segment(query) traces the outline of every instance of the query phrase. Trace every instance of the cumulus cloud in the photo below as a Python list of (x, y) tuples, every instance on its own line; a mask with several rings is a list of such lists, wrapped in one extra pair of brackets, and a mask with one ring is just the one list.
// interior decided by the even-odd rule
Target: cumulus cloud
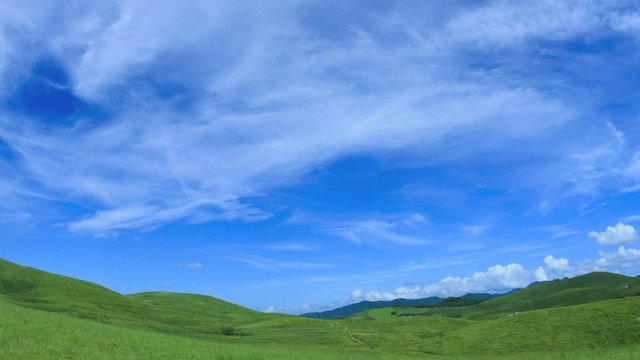
[(544, 260), (546, 267), (552, 270), (565, 270), (569, 269), (569, 263), (568, 259), (564, 258), (555, 258), (551, 255), (547, 255)]
[(476, 272), (472, 275), (468, 277), (447, 277), (438, 282), (423, 286), (418, 285), (409, 287), (404, 286), (399, 287), (392, 291), (372, 291), (364, 292), (361, 290), (357, 290), (352, 293), (353, 300), (391, 300), (397, 298), (416, 298), (432, 296), (438, 296), (442, 297), (457, 296), (467, 293), (482, 292), (488, 292), (492, 293), (504, 291), (512, 289), (525, 287), (535, 281), (541, 281), (548, 280), (544, 272), (527, 270), (520, 264), (513, 263), (506, 265), (497, 265), (490, 267), (486, 272)]
[(627, 269), (636, 269), (640, 261), (640, 250), (636, 249), (627, 249), (623, 246), (620, 246), (615, 253), (610, 253), (600, 252), (600, 257), (595, 261), (596, 269), (623, 271)]
[(595, 271), (604, 271), (635, 274), (634, 272), (640, 271), (640, 249), (627, 249), (621, 246), (614, 253), (600, 252), (598, 258), (571, 264), (567, 258), (557, 258), (552, 255), (547, 255), (543, 260), (543, 265), (535, 269), (530, 270), (517, 263), (505, 265), (495, 265), (483, 272), (476, 272), (472, 275), (467, 277), (447, 277), (437, 282), (425, 285), (402, 286), (390, 291), (382, 291), (378, 290), (364, 291), (360, 289), (353, 291), (350, 297), (352, 302), (364, 300), (374, 301), (379, 300), (392, 300), (398, 298), (420, 298), (432, 296), (448, 297), (478, 292), (487, 293), (498, 293), (517, 288), (523, 288), (535, 282), (567, 277), (571, 277)]
[(624, 224), (619, 222), (614, 226), (608, 226), (605, 231), (600, 232), (592, 231), (587, 235), (591, 238), (594, 238), (599, 244), (604, 245), (615, 245), (623, 243), (629, 243), (638, 240), (639, 236), (636, 230), (633, 226)]

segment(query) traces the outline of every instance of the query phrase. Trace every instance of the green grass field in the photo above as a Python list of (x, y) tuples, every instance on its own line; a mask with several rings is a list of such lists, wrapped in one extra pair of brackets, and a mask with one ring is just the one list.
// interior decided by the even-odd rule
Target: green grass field
[[(319, 320), (279, 314), (264, 314), (207, 296), (169, 293), (148, 293), (121, 295), (97, 285), (0, 261), (0, 358), (15, 359), (412, 359), (640, 359), (640, 299), (637, 295), (638, 279), (600, 272), (583, 277), (536, 285), (523, 291), (472, 306), (463, 317), (449, 317), (441, 314), (393, 316), (388, 308), (375, 309), (341, 320)], [(579, 294), (580, 302), (568, 294)]]

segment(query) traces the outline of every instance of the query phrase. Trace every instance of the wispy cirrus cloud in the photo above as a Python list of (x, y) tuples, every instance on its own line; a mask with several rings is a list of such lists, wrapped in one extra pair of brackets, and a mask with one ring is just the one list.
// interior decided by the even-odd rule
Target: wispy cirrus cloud
[(261, 256), (251, 255), (246, 255), (242, 256), (235, 256), (229, 257), (229, 259), (252, 266), (258, 269), (274, 271), (281, 270), (312, 270), (333, 268), (335, 266), (329, 263), (289, 260), (275, 259)]
[(309, 226), (315, 231), (345, 239), (354, 243), (385, 243), (403, 246), (417, 246), (425, 245), (430, 242), (418, 235), (429, 223), (427, 216), (417, 213), (408, 215), (402, 214), (378, 216), (372, 215), (362, 215), (342, 216), (338, 218), (319, 214), (295, 213), (286, 221), (290, 225), (304, 225)]
[(314, 247), (310, 245), (305, 243), (291, 242), (281, 242), (279, 243), (275, 243), (266, 245), (266, 249), (274, 251), (293, 251), (297, 252), (300, 251), (305, 252), (310, 251), (314, 249)]
[[(521, 60), (541, 51), (536, 42), (557, 41), (612, 31), (636, 37), (634, 10), (593, 1), (575, 5), (546, 2), (531, 4), (496, 3), (454, 11), (441, 3), (443, 18), (427, 25), (418, 17), (429, 8), (408, 13), (406, 3), (355, 23), (340, 38), (303, 20), (305, 4), (287, 3), (253, 6), (235, 2), (156, 3), (154, 7), (137, 1), (116, 1), (90, 5), (72, 4), (61, 11), (15, 4), (0, 15), (5, 20), (0, 39), (5, 73), (15, 74), (3, 90), (10, 93), (27, 81), (40, 58), (54, 58), (69, 81), (60, 91), (94, 111), (72, 113), (71, 125), (45, 124), (16, 110), (0, 113), (0, 137), (21, 159), (11, 167), (24, 171), (31, 180), (17, 182), (17, 188), (82, 206), (86, 211), (82, 216), (70, 215), (67, 221), (69, 230), (94, 234), (151, 228), (174, 222), (199, 222), (234, 219), (253, 221), (270, 217), (270, 210), (257, 207), (251, 199), (297, 182), (317, 166), (351, 155), (403, 157), (422, 164), (463, 161), (485, 154), (497, 154), (502, 146), (519, 147), (507, 156), (516, 160), (544, 157), (569, 159), (545, 166), (538, 180), (524, 175), (503, 186), (537, 188), (539, 181), (555, 178), (556, 171), (562, 171), (561, 182), (546, 186), (572, 194), (594, 193), (604, 180), (611, 158), (627, 154), (623, 147), (612, 148), (614, 155), (590, 155), (580, 150), (591, 147), (590, 138), (573, 149), (563, 145), (554, 150), (530, 146), (540, 139), (562, 143), (563, 135), (585, 110), (547, 87), (545, 76), (532, 76), (529, 67)], [(402, 245), (418, 245), (423, 240), (396, 232), (397, 224), (367, 221), (328, 228), (335, 235), (357, 241), (375, 238)], [(467, 60), (497, 49), (514, 49), (501, 64), (480, 64)], [(602, 124), (596, 127), (606, 141), (617, 137)], [(20, 69), (11, 68), (6, 54), (19, 57)], [(390, 31), (398, 35), (394, 42), (385, 37)], [(526, 166), (520, 169), (529, 176), (532, 169)], [(13, 38), (7, 32), (22, 34)]]
[(640, 214), (636, 214), (638, 215), (631, 215), (627, 216), (622, 219), (622, 222), (636, 222), (640, 221)]

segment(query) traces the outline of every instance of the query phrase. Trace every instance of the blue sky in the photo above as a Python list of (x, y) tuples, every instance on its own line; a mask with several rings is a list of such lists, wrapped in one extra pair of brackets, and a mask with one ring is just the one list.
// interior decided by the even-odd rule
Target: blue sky
[(640, 274), (639, 234), (640, 220), (640, 7), (632, 1), (440, 1), (383, 1), (175, 2), (122, 1), (78, 2), (4, 1), (0, 13), (0, 256), (15, 262), (96, 282), (123, 293), (156, 290), (205, 293), (260, 310), (300, 313), (367, 299), (460, 295), (466, 292), (498, 292), (544, 280), (601, 270)]

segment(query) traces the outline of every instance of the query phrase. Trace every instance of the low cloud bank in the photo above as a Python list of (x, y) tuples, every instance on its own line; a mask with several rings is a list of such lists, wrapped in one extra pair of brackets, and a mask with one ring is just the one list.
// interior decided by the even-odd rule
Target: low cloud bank
[(462, 295), (466, 293), (498, 293), (525, 287), (536, 281), (544, 281), (566, 277), (571, 277), (595, 271), (607, 271), (623, 273), (629, 273), (640, 268), (640, 249), (627, 249), (621, 245), (616, 252), (609, 253), (600, 251), (597, 259), (580, 262), (573, 264), (566, 258), (556, 258), (552, 255), (548, 255), (544, 258), (543, 265), (535, 269), (527, 269), (520, 264), (497, 265), (490, 267), (485, 272), (476, 272), (468, 277), (457, 277), (449, 276), (437, 282), (425, 285), (418, 285), (409, 287), (403, 286), (387, 291), (365, 291), (358, 289), (351, 293), (351, 302), (366, 300), (372, 301), (383, 300), (392, 300), (398, 298), (406, 298), (411, 299), (435, 296), (445, 297)]

